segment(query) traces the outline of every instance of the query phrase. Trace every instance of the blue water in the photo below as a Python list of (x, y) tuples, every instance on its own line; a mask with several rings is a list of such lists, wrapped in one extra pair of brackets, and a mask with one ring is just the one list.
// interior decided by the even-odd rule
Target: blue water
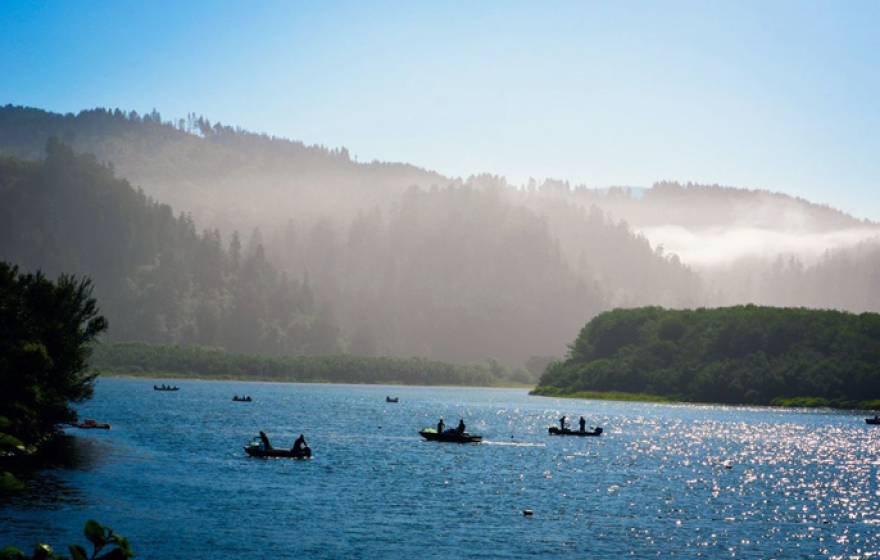
[[(153, 380), (100, 379), (93, 400), (81, 406), (81, 415), (112, 423), (112, 431), (76, 431), (76, 461), (73, 467), (44, 470), (28, 480), (28, 491), (0, 505), (0, 543), (29, 547), (39, 539), (65, 550), (68, 542), (80, 542), (83, 522), (92, 517), (130, 538), (139, 558), (298, 557), (321, 558), (582, 558), (659, 557), (756, 558), (869, 557), (880, 552), (880, 427), (865, 426), (863, 415), (789, 410), (563, 400), (527, 396), (522, 390), (321, 385), (180, 381), (178, 393), (153, 392)], [(241, 447), (262, 428), (277, 446), (289, 446), (302, 431), (315, 454), (313, 461), (263, 460), (246, 457)], [(484, 435), (484, 445), (456, 445), (421, 441), (416, 430), (434, 424), (441, 414), (450, 425), (463, 416), (470, 431)], [(564, 413), (606, 428), (601, 438), (550, 438), (545, 429)], [(252, 394), (253, 403), (231, 403), (232, 394)], [(383, 402), (388, 394), (401, 397), (398, 405)]]

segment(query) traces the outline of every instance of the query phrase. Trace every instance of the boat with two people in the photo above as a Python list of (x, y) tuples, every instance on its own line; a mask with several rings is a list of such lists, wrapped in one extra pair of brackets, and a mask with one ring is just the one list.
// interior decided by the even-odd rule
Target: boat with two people
[(603, 429), (600, 427), (591, 428), (590, 430), (586, 430), (586, 422), (583, 416), (579, 417), (579, 430), (572, 430), (566, 427), (566, 416), (562, 416), (560, 419), (560, 427), (552, 426), (548, 428), (549, 435), (568, 436), (578, 436), (582, 437), (589, 436), (599, 436), (603, 433)]
[(234, 395), (232, 399), (235, 402), (252, 402), (252, 400), (251, 396), (247, 395), (239, 396), (238, 395)]
[(386, 403), (398, 403), (399, 401), (399, 397), (394, 397), (386, 396)]
[(865, 420), (866, 424), (873, 425), (880, 425), (880, 416), (875, 415), (873, 418), (866, 418)]
[(310, 447), (307, 445), (303, 433), (298, 437), (290, 449), (276, 448), (272, 446), (267, 435), (261, 430), (258, 436), (253, 439), (248, 445), (244, 447), (244, 451), (250, 456), (264, 458), (278, 458), (309, 459), (312, 455)]
[(179, 391), (179, 387), (162, 384), (163, 385), (154, 385), (153, 387), (155, 391)]
[(82, 429), (104, 429), (108, 430), (111, 429), (111, 425), (108, 423), (100, 423), (93, 419), (85, 419), (82, 423), (71, 422), (70, 424), (71, 426)]
[(462, 418), (457, 427), (446, 429), (442, 417), (438, 423), (437, 428), (424, 428), (419, 433), (423, 438), (429, 441), (434, 441), (454, 443), (480, 443), (482, 440), (482, 436), (468, 433), (465, 429), (465, 425)]

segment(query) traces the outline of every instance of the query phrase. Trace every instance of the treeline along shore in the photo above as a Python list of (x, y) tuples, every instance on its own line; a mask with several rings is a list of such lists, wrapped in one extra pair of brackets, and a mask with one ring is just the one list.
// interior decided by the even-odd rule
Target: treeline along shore
[(653, 306), (604, 312), (587, 323), (571, 346), (567, 360), (555, 362), (547, 368), (533, 394), (549, 396), (579, 396), (596, 398), (608, 393), (619, 399), (629, 395), (690, 402), (873, 409), (880, 408), (880, 313), (853, 314), (839, 311), (765, 307), (749, 305), (711, 309), (671, 310)]
[(525, 385), (520, 372), (511, 371), (494, 361), (474, 364), (454, 364), (421, 358), (367, 357), (344, 354), (317, 356), (261, 356), (232, 353), (220, 349), (203, 347), (151, 345), (137, 342), (121, 343), (108, 343), (95, 344), (90, 366), (103, 375), (166, 376), (188, 378), (258, 380), (263, 381), (427, 385), (495, 386)]

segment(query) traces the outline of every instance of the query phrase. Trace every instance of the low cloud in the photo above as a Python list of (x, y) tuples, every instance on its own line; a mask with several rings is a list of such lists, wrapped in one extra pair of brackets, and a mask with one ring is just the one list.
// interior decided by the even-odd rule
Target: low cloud
[(638, 228), (653, 246), (662, 246), (667, 253), (674, 253), (684, 262), (695, 267), (713, 267), (724, 266), (741, 259), (756, 258), (771, 260), (781, 254), (797, 256), (806, 266), (815, 263), (826, 251), (850, 247), (873, 238), (880, 242), (880, 231), (876, 228), (854, 228), (812, 233), (803, 231), (781, 230), (753, 227), (735, 227), (692, 229), (672, 225)]

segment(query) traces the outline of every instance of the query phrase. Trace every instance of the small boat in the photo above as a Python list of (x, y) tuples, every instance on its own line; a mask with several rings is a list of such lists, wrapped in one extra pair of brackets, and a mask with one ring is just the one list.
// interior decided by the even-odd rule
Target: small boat
[(398, 403), (399, 401), (399, 397), (394, 397), (386, 396), (386, 403)]
[(866, 424), (873, 425), (880, 425), (880, 416), (876, 416), (872, 418), (866, 418), (865, 420)]
[(252, 398), (250, 396), (246, 396), (240, 397), (236, 395), (235, 395), (232, 400), (236, 402), (252, 402)]
[(433, 428), (425, 428), (418, 433), (428, 441), (435, 441), (455, 443), (480, 443), (483, 436), (471, 434), (467, 432), (461, 433), (452, 429), (439, 433)]
[(555, 426), (551, 426), (549, 429), (549, 435), (566, 436), (578, 436), (582, 437), (587, 436), (599, 436), (603, 433), (603, 429), (601, 427), (597, 427), (592, 430), (588, 431), (572, 430), (567, 428), (563, 430)]
[(72, 423), (69, 425), (82, 429), (111, 429), (111, 425), (108, 423), (100, 423), (93, 419), (87, 419), (80, 423)]
[(300, 452), (295, 452), (291, 449), (267, 448), (262, 443), (259, 438), (255, 438), (251, 443), (244, 447), (244, 451), (251, 457), (268, 458), (280, 458), (307, 459), (311, 458), (311, 450), (308, 446), (304, 446)]
[(155, 385), (153, 387), (155, 391), (179, 391), (179, 387), (175, 386), (167, 386), (163, 384), (163, 385), (159, 386)]

